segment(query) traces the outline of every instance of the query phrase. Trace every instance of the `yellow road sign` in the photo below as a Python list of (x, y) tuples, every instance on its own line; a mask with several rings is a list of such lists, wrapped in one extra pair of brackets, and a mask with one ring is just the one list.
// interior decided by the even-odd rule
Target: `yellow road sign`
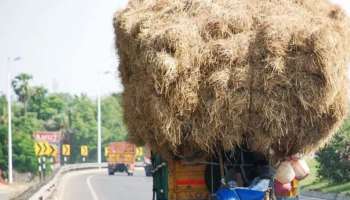
[(86, 157), (88, 156), (88, 146), (86, 145), (82, 145), (81, 148), (81, 156)]
[(52, 149), (51, 154), (52, 157), (57, 157), (58, 155), (58, 151), (56, 146), (52, 146), (51, 144), (51, 151)]
[(107, 157), (109, 152), (108, 147), (105, 147), (104, 150), (105, 150), (104, 153), (105, 157)]
[(43, 150), (43, 154), (46, 156), (51, 156), (52, 148), (52, 147), (48, 142), (44, 142), (43, 145), (44, 149)]
[(71, 154), (71, 149), (69, 144), (63, 144), (62, 147), (62, 155), (65, 156), (70, 156)]
[(37, 156), (53, 156), (57, 155), (57, 148), (55, 151), (55, 147), (47, 142), (36, 142), (34, 146), (35, 154)]
[(136, 157), (140, 157), (143, 156), (144, 152), (143, 154), (143, 148), (142, 147), (138, 147), (137, 149), (136, 147)]
[(38, 142), (37, 141), (34, 145), (35, 155), (37, 156), (41, 156), (40, 153), (41, 155), (41, 150), (42, 148), (40, 143)]

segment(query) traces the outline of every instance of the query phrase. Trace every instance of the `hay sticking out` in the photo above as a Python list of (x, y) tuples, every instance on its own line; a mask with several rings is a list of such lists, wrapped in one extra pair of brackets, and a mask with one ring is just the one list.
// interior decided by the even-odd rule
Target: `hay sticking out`
[(123, 95), (125, 112), (125, 120), (129, 129), (130, 139), (137, 143), (149, 143), (156, 150), (165, 155), (188, 153), (187, 150), (211, 153), (217, 148), (231, 149), (241, 145), (248, 146), (251, 150), (267, 153), (273, 150), (277, 159), (299, 152), (308, 152), (316, 149), (330, 138), (340, 125), (347, 113), (346, 66), (349, 60), (350, 46), (350, 31), (348, 19), (342, 9), (324, 0), (132, 0), (127, 8), (116, 15), (114, 21), (117, 48), (120, 59), (120, 71), (125, 90)]

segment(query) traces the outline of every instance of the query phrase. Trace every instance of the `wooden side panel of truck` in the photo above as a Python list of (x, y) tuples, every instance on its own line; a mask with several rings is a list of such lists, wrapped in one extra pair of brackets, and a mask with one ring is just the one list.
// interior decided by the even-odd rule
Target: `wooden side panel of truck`
[(201, 164), (192, 165), (183, 163), (182, 161), (169, 161), (168, 164), (168, 200), (205, 200), (209, 199), (209, 192), (207, 189), (205, 182), (205, 165)]

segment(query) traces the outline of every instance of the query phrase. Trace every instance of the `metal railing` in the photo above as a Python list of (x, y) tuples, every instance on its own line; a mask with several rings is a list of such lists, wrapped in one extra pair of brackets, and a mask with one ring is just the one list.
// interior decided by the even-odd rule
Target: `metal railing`
[(16, 200), (41, 200), (48, 199), (57, 188), (57, 187), (62, 176), (63, 175), (69, 172), (81, 170), (95, 169), (102, 168), (106, 168), (108, 164), (104, 163), (103, 162), (100, 166), (98, 163), (83, 163), (79, 164), (70, 164), (62, 166), (59, 168), (55, 169), (51, 175), (49, 176), (43, 181), (37, 184), (30, 187), (25, 191), (19, 195), (11, 199)]

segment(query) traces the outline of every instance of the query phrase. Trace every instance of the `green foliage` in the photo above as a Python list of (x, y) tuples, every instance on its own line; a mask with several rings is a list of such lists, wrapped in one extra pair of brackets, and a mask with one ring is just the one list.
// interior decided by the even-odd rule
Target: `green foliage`
[(321, 178), (324, 178), (336, 183), (343, 182), (350, 182), (350, 120), (348, 119), (344, 124), (340, 131), (336, 134), (329, 144), (319, 151), (316, 158), (320, 164), (319, 165), (318, 173)]
[(7, 168), (7, 158), (8, 160), (7, 153), (7, 142), (6, 138), (7, 130), (7, 126), (5, 126), (2, 124), (0, 124), (0, 169), (2, 170), (6, 170)]
[(38, 168), (37, 159), (36, 159), (33, 147), (34, 147), (34, 140), (32, 140), (31, 135), (28, 134), (23, 132), (19, 132), (15, 134), (14, 133), (13, 142), (13, 154), (14, 152), (13, 160), (13, 164), (16, 170), (20, 172), (31, 172), (35, 173), (36, 172)]
[(96, 161), (97, 132), (97, 128), (96, 109), (95, 103), (85, 95), (76, 96), (70, 104), (69, 115), (69, 127), (67, 137), (67, 142), (71, 144), (74, 148), (72, 149), (73, 153), (72, 157), (72, 161), (80, 161), (80, 145), (88, 145), (90, 155), (88, 160), (92, 161)]
[[(38, 162), (34, 152), (34, 140), (32, 136), (34, 132), (43, 130), (50, 131), (61, 131), (64, 136), (62, 143), (71, 144), (72, 156), (68, 159), (73, 163), (81, 161), (80, 150), (80, 145), (87, 145), (89, 149), (89, 154), (88, 161), (93, 162), (97, 161), (97, 106), (96, 101), (85, 95), (80, 95), (74, 96), (64, 93), (49, 93), (47, 89), (43, 87), (33, 86), (29, 83), (33, 76), (26, 74), (20, 74), (13, 79), (12, 83), (13, 89), (17, 97), (17, 101), (12, 101), (13, 149), (13, 165), (16, 170), (22, 172), (36, 172), (38, 167)], [(127, 130), (123, 122), (123, 111), (121, 105), (121, 96), (116, 94), (102, 98), (102, 133), (103, 147), (109, 143), (115, 141), (125, 140)], [(7, 115), (8, 117), (6, 96), (0, 95), (0, 169), (7, 170)]]
[(32, 137), (33, 132), (40, 130), (42, 130), (43, 126), (43, 122), (37, 118), (36, 113), (27, 113), (27, 115), (17, 117), (13, 119), (13, 154), (14, 152), (13, 160), (13, 164), (16, 170), (23, 172), (36, 172), (37, 168), (37, 160), (35, 156), (34, 149), (34, 141)]
[(26, 113), (27, 109), (27, 103), (31, 95), (31, 89), (29, 84), (33, 77), (31, 75), (23, 73), (22, 73), (18, 75), (17, 75), (12, 82), (12, 86), (14, 91), (18, 97), (18, 100), (23, 103), (24, 109), (24, 114)]
[(107, 97), (102, 100), (102, 115), (103, 135), (103, 139), (105, 143), (106, 144), (113, 141), (122, 141), (126, 139), (127, 132), (127, 128), (123, 122), (123, 110), (121, 104), (121, 96), (117, 94), (113, 94), (113, 95)]
[(3, 170), (7, 170), (7, 158), (8, 160), (7, 153), (7, 115), (6, 111), (7, 105), (6, 97), (4, 95), (0, 95), (0, 169)]
[(45, 116), (44, 118), (45, 112), (44, 103), (45, 103), (48, 92), (46, 88), (40, 87), (33, 87), (32, 92), (32, 94), (29, 100), (28, 111), (30, 112), (37, 113), (38, 118), (44, 120), (45, 120)]

